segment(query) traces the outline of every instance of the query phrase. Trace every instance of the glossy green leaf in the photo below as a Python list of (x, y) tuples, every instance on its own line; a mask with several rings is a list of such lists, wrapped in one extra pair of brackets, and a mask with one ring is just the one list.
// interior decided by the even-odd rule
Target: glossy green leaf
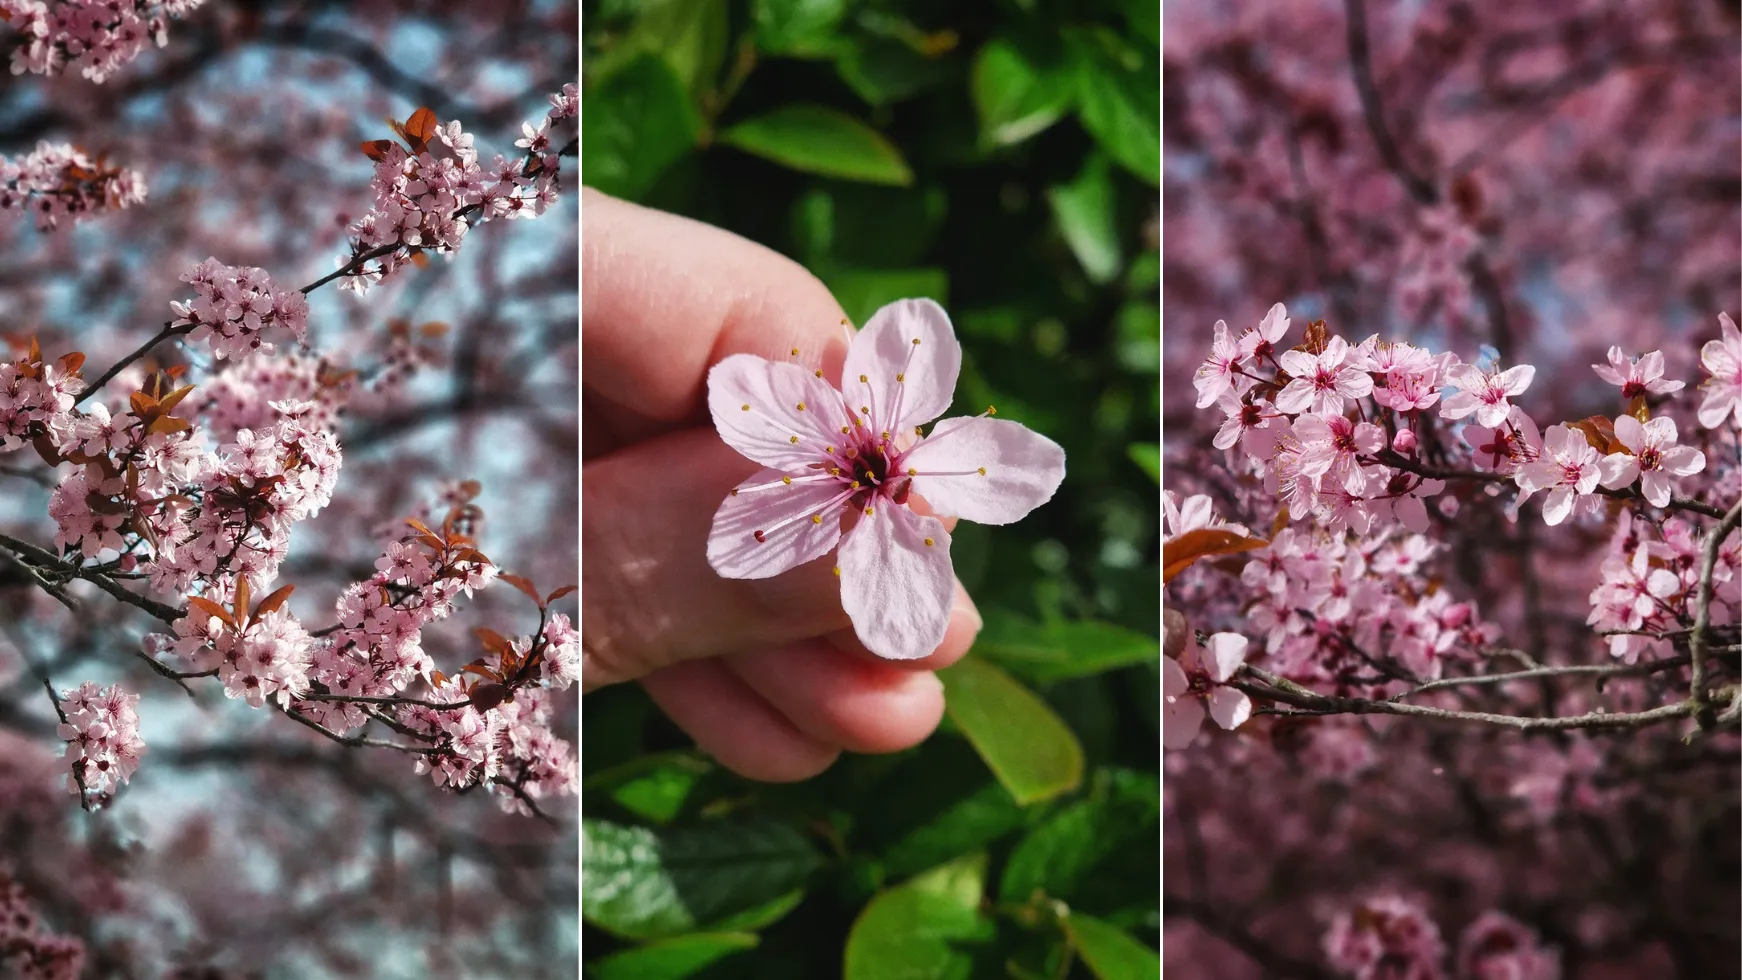
[(663, 938), (707, 928), (747, 929), (737, 917), (776, 905), (791, 909), (793, 891), (802, 887), (818, 863), (818, 855), (804, 837), (785, 824), (771, 821), (716, 821), (667, 832), (595, 820), (582, 821), (582, 906), (585, 919), (608, 931), (632, 938)]
[(1139, 467), (1159, 486), (1161, 476), (1160, 467), (1160, 448), (1159, 443), (1134, 443), (1127, 447), (1128, 456)]
[(645, 54), (601, 82), (583, 96), (581, 161), (583, 181), (599, 190), (632, 200), (641, 198), (655, 183), (661, 174), (694, 146), (701, 125), (676, 74), (662, 58)]
[(958, 799), (903, 836), (883, 852), (882, 861), (885, 870), (890, 876), (901, 877), (984, 848), (1023, 826), (1026, 816), (1007, 790), (999, 783), (990, 782)]
[(952, 62), (944, 57), (929, 57), (914, 50), (910, 45), (887, 39), (872, 38), (859, 41), (844, 48), (837, 59), (837, 70), (844, 82), (870, 106), (885, 106), (904, 101), (942, 84), (952, 77)]
[(945, 864), (884, 892), (872, 900), (854, 922), (845, 951), (844, 980), (969, 980), (973, 962), (962, 946), (987, 942), (995, 935), (994, 924), (981, 910), (987, 860), (985, 854), (975, 854)]
[(797, 103), (737, 124), (720, 134), (720, 142), (796, 170), (852, 181), (904, 186), (911, 184), (914, 176), (899, 150), (878, 132), (857, 119), (832, 108)]
[(1160, 783), (1153, 775), (1120, 769), (1103, 771), (1090, 798), (1073, 802), (1029, 831), (1008, 857), (997, 891), (1002, 901), (1027, 902), (1037, 893), (1068, 901), (1077, 896), (1097, 867), (1113, 863), (1129, 852), (1141, 838), (1154, 838), (1159, 817)]
[(1091, 155), (1079, 173), (1071, 182), (1050, 188), (1046, 195), (1062, 234), (1091, 282), (1098, 284), (1109, 282), (1119, 275), (1123, 261), (1118, 235), (1117, 204), (1111, 161), (1105, 155), (1097, 153)]
[(752, 7), (757, 48), (765, 54), (801, 58), (831, 58), (840, 48), (842, 41), (837, 29), (848, 8), (848, 0), (756, 0)]
[(612, 789), (612, 798), (634, 814), (656, 823), (668, 823), (680, 813), (686, 800), (698, 781), (711, 768), (706, 762), (679, 755), (626, 778)]
[(584, 975), (591, 980), (683, 980), (731, 955), (757, 947), (758, 936), (746, 933), (702, 933), (657, 941), (617, 953), (587, 965)]
[(1083, 124), (1101, 147), (1126, 170), (1152, 186), (1160, 186), (1160, 155), (1159, 53), (1127, 46), (1103, 31), (1080, 31), (1070, 36), (1077, 69), (1078, 112)]
[(715, 89), (729, 47), (728, 0), (643, 0), (633, 26), (627, 34), (606, 50), (585, 60), (589, 78), (604, 78), (615, 74), (629, 63), (644, 55), (658, 56), (671, 67), (690, 101), (699, 104)]
[(971, 73), (971, 93), (979, 121), (981, 137), (987, 145), (1004, 146), (1019, 143), (1050, 127), (1070, 109), (1075, 93), (1070, 72), (1061, 64), (1046, 64), (1032, 58), (1009, 39), (996, 38), (983, 44), (976, 54)]
[(1082, 781), (1084, 762), (1082, 749), (1075, 735), (1043, 700), (984, 657), (970, 656), (938, 674), (944, 684), (947, 712), (1003, 785), (1018, 802), (1025, 805), (1043, 801), (1076, 788)]
[(1158, 374), (1161, 366), (1160, 324), (1160, 310), (1157, 304), (1146, 301), (1133, 301), (1122, 306), (1115, 318), (1115, 354), (1122, 368), (1134, 374)]
[(1090, 621), (1065, 621), (1042, 626), (1003, 610), (983, 609), (985, 625), (975, 644), (975, 651), (993, 660), (1012, 673), (1031, 681), (1044, 682), (1091, 676), (1120, 668), (1154, 660), (1160, 653), (1157, 639), (1112, 624)]
[(1155, 980), (1160, 977), (1160, 960), (1156, 952), (1110, 923), (1074, 911), (1065, 921), (1065, 927), (1078, 953), (1098, 980)]

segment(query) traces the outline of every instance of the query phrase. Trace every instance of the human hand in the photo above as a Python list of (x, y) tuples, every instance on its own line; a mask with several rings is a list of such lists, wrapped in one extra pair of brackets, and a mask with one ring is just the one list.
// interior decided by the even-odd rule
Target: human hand
[(830, 561), (815, 561), (766, 580), (720, 578), (705, 556), (712, 516), (730, 489), (759, 468), (720, 441), (709, 418), (705, 396), (708, 367), (735, 353), (798, 360), (837, 385), (852, 330), (835, 300), (814, 276), (782, 255), (716, 228), (583, 189), (582, 368), (582, 588), (583, 690), (638, 679), (665, 712), (723, 765), (747, 777), (778, 782), (805, 779), (826, 769), (841, 751), (889, 752), (915, 745), (931, 733), (943, 714), (942, 686), (933, 673), (965, 655), (982, 622), (959, 582), (943, 643), (929, 658), (883, 661), (863, 650), (850, 627)]

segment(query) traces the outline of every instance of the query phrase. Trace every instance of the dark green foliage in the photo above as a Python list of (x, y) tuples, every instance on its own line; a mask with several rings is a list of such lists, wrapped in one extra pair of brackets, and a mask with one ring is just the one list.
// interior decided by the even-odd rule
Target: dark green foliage
[(997, 412), (1055, 438), (1068, 452), (1068, 477), (1054, 501), (1010, 528), (959, 527), (954, 544), (958, 572), (986, 615), (987, 628), (973, 657), (945, 675), (952, 717), (928, 744), (891, 758), (847, 757), (820, 778), (798, 786), (753, 785), (714, 768), (632, 686), (588, 695), (584, 708), (587, 957), (599, 977), (789, 978), (1154, 977), (1159, 875), (1157, 470), (1160, 265), (1155, 238), (1159, 149), (1157, 7), (1148, 3), (1009, 0), (970, 3), (837, 0), (624, 0), (586, 6), (584, 179), (606, 191), (722, 226), (795, 257), (825, 281), (857, 323), (894, 298), (928, 295), (947, 305), (966, 352), (954, 414)]

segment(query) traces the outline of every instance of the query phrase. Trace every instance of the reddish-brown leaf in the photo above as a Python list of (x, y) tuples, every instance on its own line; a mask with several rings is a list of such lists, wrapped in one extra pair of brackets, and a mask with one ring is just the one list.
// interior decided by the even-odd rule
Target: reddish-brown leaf
[(1264, 547), (1269, 543), (1264, 539), (1245, 536), (1223, 528), (1199, 528), (1185, 533), (1163, 544), (1163, 582), (1167, 582), (1200, 559), (1249, 551)]
[(1628, 407), (1628, 413), (1641, 423), (1649, 422), (1651, 417), (1645, 396), (1641, 395), (1632, 399)]
[(430, 681), (433, 686), (438, 687), (445, 686), (448, 682), (447, 676), (442, 672), (438, 670), (432, 670), (429, 676)]
[(1585, 435), (1588, 443), (1600, 453), (1606, 454), (1623, 449), (1616, 438), (1612, 422), (1606, 416), (1592, 416), (1576, 422), (1568, 423), (1569, 427), (1576, 429)]
[(475, 627), (473, 633), (483, 644), (486, 650), (500, 654), (505, 654), (512, 646), (508, 640), (495, 631), (486, 627)]
[(133, 414), (144, 417), (151, 413), (156, 406), (156, 400), (142, 391), (131, 393), (129, 400)]
[(574, 585), (570, 585), (558, 589), (552, 592), (547, 596), (545, 601), (547, 605), (578, 590), (578, 586)]
[(497, 674), (481, 663), (475, 662), (465, 666), (461, 671), (465, 673), (473, 673), (494, 680), (498, 679)]
[(158, 411), (165, 414), (170, 413), (196, 387), (193, 385), (185, 385), (171, 392), (160, 400), (158, 406)]
[(236, 584), (234, 598), (235, 620), (240, 623), (247, 621), (250, 607), (251, 591), (246, 576), (238, 576)]
[(404, 126), (405, 135), (409, 138), (421, 142), (427, 142), (429, 138), (433, 136), (440, 124), (435, 114), (426, 107), (420, 107), (408, 119)]
[(147, 429), (148, 433), (157, 434), (166, 434), (190, 430), (193, 426), (187, 420), (167, 415), (163, 415), (151, 422)]
[(216, 602), (202, 597), (194, 596), (187, 598), (190, 608), (197, 609), (209, 617), (216, 617), (234, 629), (237, 623), (228, 610)]
[(80, 352), (72, 352), (61, 357), (58, 362), (60, 369), (65, 373), (70, 375), (78, 372), (86, 359), (84, 354)]
[(523, 577), (508, 573), (502, 573), (497, 576), (499, 580), (504, 581), (518, 589), (529, 597), (542, 610), (545, 604), (540, 594), (529, 580)]
[(500, 704), (506, 699), (507, 691), (505, 687), (496, 683), (488, 683), (475, 686), (470, 693), (470, 701), (473, 708), (481, 712), (487, 712)]
[(294, 583), (277, 589), (260, 602), (253, 612), (252, 619), (257, 620), (267, 615), (283, 606), (295, 588)]
[(390, 140), (373, 140), (361, 143), (361, 148), (365, 155), (372, 160), (379, 161), (385, 157), (388, 151), (395, 144)]

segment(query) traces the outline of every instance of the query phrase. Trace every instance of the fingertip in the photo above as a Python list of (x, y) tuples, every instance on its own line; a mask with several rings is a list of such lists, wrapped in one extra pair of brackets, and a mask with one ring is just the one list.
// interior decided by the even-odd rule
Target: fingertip
[(933, 673), (901, 670), (890, 664), (845, 653), (825, 643), (813, 640), (791, 645), (730, 655), (726, 665), (757, 693), (786, 716), (795, 727), (818, 742), (840, 745), (851, 752), (874, 754), (900, 751), (919, 744), (935, 730), (944, 712), (942, 684)]
[(641, 682), (653, 700), (705, 752), (730, 771), (753, 780), (780, 783), (804, 781), (829, 769), (841, 752), (839, 746), (823, 743), (798, 730), (788, 719), (716, 659), (680, 663), (647, 675)]

